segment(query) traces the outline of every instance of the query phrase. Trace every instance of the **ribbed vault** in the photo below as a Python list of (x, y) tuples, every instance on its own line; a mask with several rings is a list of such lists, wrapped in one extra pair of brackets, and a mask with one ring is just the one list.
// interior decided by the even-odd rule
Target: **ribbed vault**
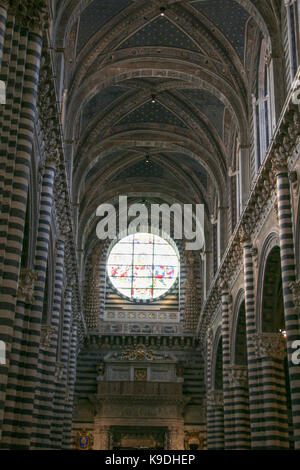
[[(207, 220), (214, 219), (216, 208), (229, 198), (229, 175), (236, 163), (232, 161), (233, 149), (240, 145), (242, 149), (249, 146), (249, 115), (251, 108), (251, 97), (247, 91), (254, 58), (262, 38), (266, 39), (270, 53), (279, 55), (278, 44), (274, 39), (278, 33), (276, 2), (243, 0), (177, 1), (170, 0), (134, 1), (103, 0), (83, 1), (62, 1), (58, 11), (55, 34), (57, 51), (64, 50), (64, 123), (73, 201), (77, 208), (78, 248), (84, 251), (94, 227), (95, 212), (99, 204), (126, 193), (150, 197), (155, 193), (165, 200), (178, 200), (182, 203), (204, 203)], [(144, 163), (147, 157), (151, 160), (152, 174)]]

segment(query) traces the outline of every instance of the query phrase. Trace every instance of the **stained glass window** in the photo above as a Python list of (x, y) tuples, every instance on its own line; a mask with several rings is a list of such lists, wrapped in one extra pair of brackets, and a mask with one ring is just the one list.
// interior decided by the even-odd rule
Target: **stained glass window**
[(120, 293), (133, 300), (152, 300), (158, 298), (172, 288), (178, 276), (179, 270), (179, 260), (176, 251), (169, 242), (156, 235), (145, 233), (137, 233), (134, 235), (130, 235), (122, 239), (112, 247), (108, 258), (107, 269), (109, 278), (112, 284)]

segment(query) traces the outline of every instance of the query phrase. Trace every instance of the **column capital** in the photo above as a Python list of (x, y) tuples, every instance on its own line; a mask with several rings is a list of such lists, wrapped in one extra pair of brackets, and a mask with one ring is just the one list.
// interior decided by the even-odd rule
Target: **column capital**
[(55, 374), (54, 372), (55, 377), (58, 381), (62, 380), (63, 374), (65, 369), (65, 365), (59, 362), (58, 361), (55, 365)]
[(211, 390), (207, 392), (207, 402), (208, 406), (210, 406), (214, 408), (221, 408), (224, 406), (224, 402), (223, 391), (221, 390)]
[(37, 274), (35, 271), (28, 269), (21, 269), (18, 288), (18, 300), (22, 301), (29, 304), (33, 302), (34, 300), (34, 295), (33, 297), (34, 289), (34, 285), (37, 278)]
[(60, 157), (58, 149), (56, 149), (52, 152), (48, 154), (45, 160), (45, 168), (48, 167), (52, 168), (55, 170), (56, 170), (60, 162)]
[(243, 245), (252, 243), (251, 242), (251, 230), (248, 224), (245, 223), (241, 225), (239, 232), (239, 237), (240, 243)]
[(243, 366), (233, 365), (232, 366), (228, 368), (226, 372), (227, 374), (229, 383), (231, 387), (247, 387), (248, 383), (248, 371), (247, 366)]
[(69, 222), (65, 220), (63, 220), (60, 224), (60, 233), (59, 238), (61, 238), (64, 242), (67, 239), (71, 231), (71, 228)]
[(279, 146), (275, 148), (272, 159), (272, 170), (274, 171), (275, 175), (276, 176), (282, 173), (288, 173), (288, 154), (287, 152), (282, 145), (279, 145)]
[(284, 337), (281, 333), (255, 333), (252, 338), (254, 345), (255, 351), (255, 355), (257, 359), (268, 358), (283, 360), (285, 356), (286, 352), (286, 341)]
[(219, 286), (219, 287), (221, 290), (221, 294), (224, 295), (229, 293), (229, 285), (227, 279), (224, 278), (226, 277), (220, 277), (219, 282), (218, 280)]
[(295, 307), (300, 308), (300, 279), (297, 280), (292, 282), (290, 282), (289, 286), (292, 292), (294, 301)]
[(50, 325), (43, 325), (41, 328), (41, 339), (40, 344), (41, 348), (45, 350), (49, 350), (51, 346), (51, 342), (54, 335), (56, 331), (56, 328)]
[(16, 22), (22, 26), (35, 33), (41, 35), (43, 30), (49, 26), (49, 22), (48, 7), (46, 0), (10, 0), (9, 2), (1, 0), (4, 5), (8, 3), (9, 13), (16, 17)]

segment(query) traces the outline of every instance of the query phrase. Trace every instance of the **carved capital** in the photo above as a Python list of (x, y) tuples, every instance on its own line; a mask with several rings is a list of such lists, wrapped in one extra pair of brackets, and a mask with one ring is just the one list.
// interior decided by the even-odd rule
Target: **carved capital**
[(288, 173), (288, 153), (287, 153), (282, 145), (281, 145), (276, 148), (275, 149), (272, 160), (272, 168), (276, 176), (281, 173)]
[(18, 288), (18, 300), (22, 301), (29, 304), (33, 302), (34, 300), (34, 295), (33, 297), (34, 289), (34, 285), (37, 278), (37, 274), (32, 270), (26, 269), (22, 269), (20, 275), (19, 283)]
[(228, 293), (229, 289), (228, 280), (223, 277), (222, 276), (219, 280), (219, 287), (222, 293), (224, 292)]
[(9, 13), (16, 17), (16, 22), (20, 25), (37, 34), (41, 34), (43, 30), (49, 26), (49, 21), (47, 1), (45, 0), (10, 0), (9, 5)]
[(49, 350), (51, 346), (51, 342), (54, 334), (56, 330), (56, 328), (49, 325), (43, 325), (41, 328), (41, 339), (40, 344), (41, 348), (46, 349), (44, 350)]
[(255, 355), (257, 359), (266, 358), (270, 358), (282, 360), (284, 359), (286, 352), (286, 341), (284, 337), (281, 333), (258, 333), (253, 335), (253, 340), (255, 351)]
[(295, 307), (300, 308), (300, 279), (297, 280), (289, 283), (289, 286), (292, 292), (294, 301)]
[(65, 240), (67, 238), (71, 231), (71, 227), (68, 221), (64, 220), (60, 223), (60, 237)]
[(55, 150), (49, 153), (46, 158), (45, 163), (45, 167), (49, 167), (54, 169), (55, 170), (56, 170), (60, 162), (60, 156), (59, 151), (60, 150), (56, 149)]
[(207, 402), (208, 406), (215, 408), (221, 408), (224, 406), (224, 402), (223, 391), (221, 390), (212, 390), (207, 392)]
[(65, 367), (63, 363), (57, 362), (55, 366), (55, 377), (59, 382), (62, 379)]
[(247, 387), (248, 383), (248, 371), (246, 366), (241, 366), (233, 365), (232, 367), (227, 370), (227, 374), (230, 387)]
[(239, 239), (241, 243), (242, 244), (249, 243), (251, 240), (251, 230), (248, 224), (244, 223), (240, 228), (239, 233)]

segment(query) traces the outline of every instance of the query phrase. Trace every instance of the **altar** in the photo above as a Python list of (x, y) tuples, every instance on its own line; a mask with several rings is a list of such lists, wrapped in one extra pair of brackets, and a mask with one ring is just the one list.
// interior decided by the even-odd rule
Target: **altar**
[(184, 409), (189, 400), (183, 396), (181, 371), (174, 356), (169, 353), (159, 353), (143, 348), (139, 348), (120, 352), (109, 353), (102, 363), (98, 365), (98, 387), (97, 394), (89, 397), (94, 409), (94, 450), (128, 449), (147, 449), (184, 450)]

